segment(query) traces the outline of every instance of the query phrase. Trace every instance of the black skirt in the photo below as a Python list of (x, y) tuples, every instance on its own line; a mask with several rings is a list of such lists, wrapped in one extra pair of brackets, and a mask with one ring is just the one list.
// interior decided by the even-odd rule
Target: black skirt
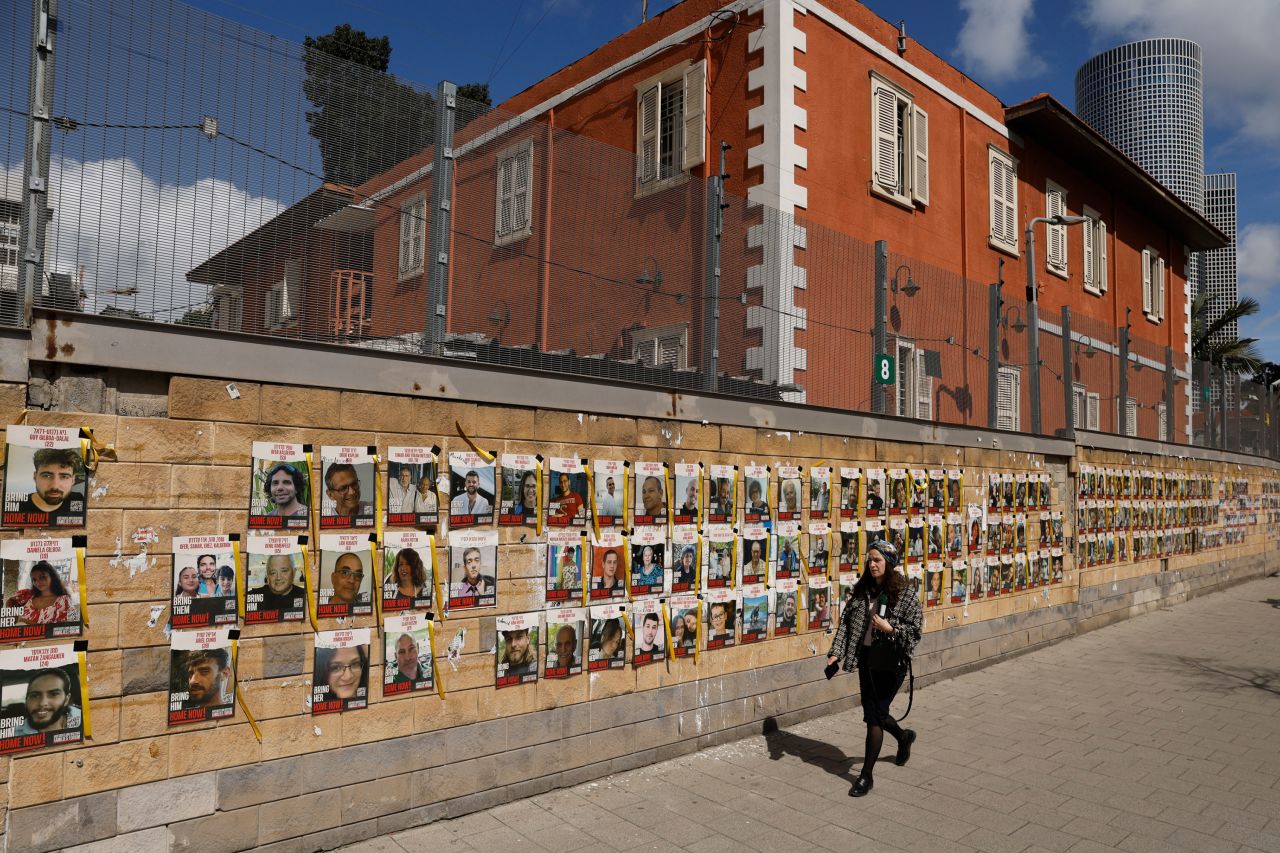
[(866, 655), (860, 655), (858, 667), (859, 689), (864, 722), (870, 725), (882, 725), (885, 720), (890, 717), (890, 705), (904, 682), (906, 674), (906, 668), (884, 671), (873, 671), (867, 666)]

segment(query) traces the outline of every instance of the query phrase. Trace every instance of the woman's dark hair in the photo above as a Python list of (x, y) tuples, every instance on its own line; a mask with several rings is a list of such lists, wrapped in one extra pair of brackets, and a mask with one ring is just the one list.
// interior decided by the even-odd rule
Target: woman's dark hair
[[(33, 576), (37, 571), (44, 572), (50, 579), (50, 590), (53, 595), (61, 597), (68, 594), (62, 582), (60, 575), (49, 562), (41, 560), (35, 563), (30, 570), (29, 575)], [(32, 578), (31, 583), (31, 589), (33, 593), (35, 592), (34, 581)]]
[[(393, 573), (402, 557), (411, 569), (411, 578), (415, 587), (420, 588), (426, 583), (426, 574), (424, 564), (422, 559), (415, 549), (407, 547), (401, 549), (397, 554), (395, 564), (393, 564)], [(398, 584), (398, 577), (396, 583)]]
[[(316, 648), (315, 669), (313, 680), (323, 679), (327, 686), (330, 664), (338, 648)], [(361, 669), (360, 686), (367, 688), (369, 672), (369, 653), (367, 647), (363, 645), (353, 646), (358, 654)]]
[(295, 487), (296, 499), (301, 503), (309, 505), (310, 497), (308, 493), (306, 479), (294, 466), (288, 463), (280, 462), (268, 470), (265, 479), (265, 484), (269, 498), (270, 483), (277, 473), (282, 471), (287, 473), (291, 478)]
[[(853, 597), (863, 601), (869, 596), (875, 599), (882, 591), (888, 595), (890, 609), (896, 605), (900, 594), (906, 585), (906, 577), (895, 568), (891, 569), (887, 568), (884, 574), (882, 583), (877, 583), (869, 570), (864, 570), (861, 576), (855, 585), (852, 592)], [(868, 548), (868, 552), (874, 549)]]
[(230, 565), (222, 565), (219, 569), (216, 575), (217, 579), (228, 578), (235, 579), (235, 571)]

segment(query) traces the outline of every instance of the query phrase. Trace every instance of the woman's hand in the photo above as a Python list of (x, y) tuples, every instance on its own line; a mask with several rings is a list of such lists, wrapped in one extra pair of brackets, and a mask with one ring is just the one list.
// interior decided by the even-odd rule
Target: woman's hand
[(827, 658), (827, 665), (830, 666), (835, 664), (838, 662), (838, 658), (833, 655)]
[(885, 619), (877, 614), (873, 613), (872, 616), (872, 622), (875, 628), (880, 631), (887, 634), (892, 635), (894, 632), (893, 626)]

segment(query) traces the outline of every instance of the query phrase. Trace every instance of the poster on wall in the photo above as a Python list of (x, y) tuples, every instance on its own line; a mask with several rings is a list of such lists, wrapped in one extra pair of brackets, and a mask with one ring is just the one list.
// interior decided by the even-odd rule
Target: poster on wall
[(887, 540), (897, 551), (901, 555), (903, 564), (909, 562), (911, 558), (908, 552), (907, 543), (907, 519), (903, 517), (889, 518), (885, 536)]
[(886, 508), (886, 499), (888, 495), (885, 470), (881, 468), (869, 468), (866, 473), (866, 487), (865, 508), (866, 518), (878, 518), (885, 514)]
[(743, 520), (746, 525), (771, 526), (772, 520), (770, 508), (770, 470), (768, 466), (756, 465), (747, 465), (744, 469), (745, 499)]
[(930, 559), (939, 559), (946, 551), (946, 533), (944, 517), (939, 513), (931, 513), (926, 517), (927, 527), (926, 557)]
[(929, 561), (925, 568), (925, 594), (924, 603), (926, 607), (936, 607), (943, 603), (944, 597), (944, 564), (940, 561)]
[(741, 540), (740, 571), (742, 585), (769, 582), (769, 533), (763, 525), (749, 524), (743, 527)]
[(70, 427), (9, 425), (7, 429), (4, 486), (3, 526), (13, 528), (72, 528), (85, 526), (87, 509), (85, 456), (88, 444), (88, 438), (82, 439), (80, 429)]
[(948, 512), (946, 519), (946, 540), (947, 546), (946, 551), (947, 555), (953, 558), (962, 556), (964, 552), (964, 544), (965, 528), (963, 516), (958, 512)]
[(547, 531), (546, 564), (546, 601), (550, 603), (579, 601), (583, 599), (584, 560), (586, 549), (586, 535), (584, 531), (572, 529), (552, 529)]
[(817, 575), (824, 576), (828, 575), (830, 560), (830, 551), (829, 546), (831, 538), (829, 521), (810, 521), (808, 531), (808, 555), (806, 559), (806, 565), (807, 575), (812, 576)]
[(922, 515), (928, 510), (929, 498), (928, 492), (929, 486), (928, 472), (923, 469), (913, 469), (908, 472), (909, 476), (909, 510), (912, 515)]
[(968, 583), (968, 563), (963, 559), (952, 560), (951, 568), (950, 600), (952, 604), (964, 603), (967, 597)]
[(246, 572), (245, 625), (266, 624), (303, 620), (307, 607), (304, 570), (305, 563), (304, 554), (307, 536), (250, 535), (246, 541)]
[(552, 457), (549, 461), (548, 479), (551, 485), (547, 508), (547, 524), (556, 527), (581, 527), (587, 523), (588, 507), (586, 497), (589, 493), (587, 459)]
[(926, 528), (925, 519), (920, 516), (912, 516), (908, 522), (906, 558), (904, 562), (910, 564), (923, 562), (925, 557), (926, 539)]
[(252, 530), (308, 530), (310, 525), (311, 483), (310, 455), (311, 445), (291, 443), (253, 442), (248, 527)]
[(370, 643), (371, 628), (356, 628), (314, 633), (314, 648), (311, 709), (314, 716), (362, 709), (367, 707), (369, 695)]
[(0, 557), (3, 561), (0, 591), (4, 606), (0, 613), (0, 642), (30, 641), (80, 636), (83, 630), (80, 585), (84, 577), (85, 536), (55, 539), (17, 539), (0, 542)]
[(674, 593), (697, 591), (699, 587), (699, 573), (702, 560), (700, 551), (701, 537), (694, 526), (681, 526), (673, 528), (671, 544), (671, 577), (670, 590)]
[(734, 529), (728, 525), (709, 525), (706, 532), (707, 546), (707, 564), (704, 576), (704, 588), (709, 589), (736, 585), (736, 539)]
[(779, 521), (775, 525), (776, 535), (775, 540), (777, 551), (775, 563), (775, 579), (798, 578), (803, 574), (800, 539), (800, 521)]
[(370, 528), (374, 526), (375, 504), (374, 497), (377, 492), (376, 447), (342, 446), (321, 446), (321, 474), (323, 490), (321, 503), (320, 524), (321, 529)]
[(675, 463), (672, 467), (674, 486), (673, 500), (677, 503), (672, 513), (674, 523), (678, 525), (697, 525), (701, 521), (702, 491), (702, 463)]
[[(507, 526), (536, 525), (539, 517), (541, 492), (541, 457), (531, 454), (502, 454), (500, 458), (501, 470), (501, 485), (498, 518), (499, 525)], [(477, 490), (479, 487), (479, 475), (477, 475)]]
[(171, 604), (171, 626), (176, 629), (195, 628), (237, 623), (238, 619), (238, 575), (240, 570), (238, 556), (238, 534), (173, 537), (173, 592)]
[(767, 587), (763, 584), (753, 584), (742, 587), (742, 620), (741, 641), (744, 645), (764, 640), (768, 635), (769, 618), (771, 614), (770, 599)]
[(840, 550), (838, 558), (837, 573), (857, 572), (861, 564), (861, 539), (859, 522), (855, 520), (841, 520), (840, 525)]
[(392, 446), (387, 449), (387, 489), (386, 522), (388, 526), (435, 526), (438, 522), (438, 447), (414, 447)]
[(969, 576), (970, 581), (969, 590), (969, 599), (977, 601), (987, 597), (987, 587), (986, 583), (987, 573), (987, 558), (982, 556), (971, 556), (968, 561), (970, 569)]
[(665, 529), (658, 527), (636, 528), (630, 539), (630, 596), (662, 595), (666, 590), (666, 565), (667, 553)]
[(658, 598), (640, 600), (629, 605), (630, 616), (634, 627), (634, 646), (632, 658), (632, 668), (638, 668), (665, 659), (667, 655), (666, 641), (668, 630), (663, 604)]
[(367, 533), (326, 533), (320, 535), (317, 617), (321, 618), (346, 617), (372, 614), (372, 571), (376, 557), (376, 544)]
[(626, 599), (627, 587), (626, 581), (628, 556), (626, 540), (618, 530), (602, 530), (598, 539), (592, 542), (591, 577), (589, 600), (597, 602)]
[(711, 487), (708, 507), (707, 522), (711, 524), (732, 524), (736, 519), (736, 497), (738, 470), (737, 466), (712, 464), (710, 468)]
[(808, 630), (824, 630), (831, 624), (830, 583), (826, 577), (811, 578), (808, 587), (808, 605), (807, 624)]
[(843, 467), (839, 469), (841, 496), (839, 519), (856, 519), (860, 518), (861, 500), (861, 469), (857, 467)]
[(496, 620), (497, 642), (494, 649), (495, 659), (495, 687), (502, 688), (533, 683), (538, 680), (539, 632), (541, 621), (541, 613), (499, 615)]
[(78, 653), (72, 643), (53, 646), (0, 649), (0, 754), (9, 754), (80, 742), (83, 738), (83, 709), (86, 698), (82, 653)]
[(701, 617), (701, 600), (695, 595), (671, 596), (667, 601), (673, 656), (677, 658), (692, 657), (698, 647), (698, 636)]
[(168, 725), (175, 725), (228, 718), (234, 715), (236, 685), (232, 633), (238, 634), (238, 630), (228, 627), (173, 631), (170, 638), (171, 645), (169, 687)]
[(434, 690), (434, 662), (432, 656), (433, 640), (432, 636), (433, 626), (428, 614), (416, 611), (385, 615), (383, 624), (384, 662), (382, 695), (386, 697)]
[(949, 469), (945, 472), (947, 477), (946, 488), (946, 508), (949, 513), (960, 513), (963, 500), (963, 469)]
[(736, 646), (737, 627), (740, 609), (740, 601), (737, 591), (722, 588), (708, 591), (705, 596), (706, 624), (706, 649), (711, 650)]
[(829, 466), (810, 467), (809, 508), (810, 519), (816, 520), (828, 518), (831, 510), (831, 499), (832, 491), (831, 486), (832, 470)]
[(909, 500), (908, 476), (906, 469), (889, 469), (888, 478), (887, 510), (889, 515), (894, 516), (904, 515), (908, 512)]
[(596, 459), (592, 467), (592, 477), (594, 484), (594, 509), (596, 526), (602, 528), (625, 525), (626, 501), (628, 485), (629, 462), (621, 460), (606, 460)]
[(590, 626), (590, 634), (588, 652), (588, 670), (592, 672), (625, 668), (626, 659), (627, 611), (626, 605), (613, 603), (594, 605), (589, 608)]
[(775, 516), (778, 521), (798, 521), (801, 517), (802, 511), (801, 504), (802, 484), (801, 473), (802, 469), (797, 466), (781, 465), (777, 467), (779, 484), (777, 511)]
[(633, 522), (634, 526), (664, 526), (668, 523), (667, 463), (652, 461), (641, 461), (634, 464), (634, 497)]
[(434, 537), (421, 530), (396, 530), (384, 532), (383, 539), (381, 589), (383, 611), (389, 613), (407, 610), (429, 610), (433, 607), (435, 584)]
[(794, 634), (798, 631), (797, 616), (799, 607), (798, 594), (798, 586), (796, 580), (782, 580), (777, 582), (773, 591), (774, 599), (773, 609), (775, 614), (774, 636), (780, 636)]
[(449, 594), (448, 607), (450, 611), (496, 606), (496, 591), (498, 535), (495, 530), (462, 530), (449, 532)]
[(939, 469), (929, 469), (928, 474), (927, 501), (926, 508), (928, 513), (939, 513), (945, 510), (946, 504), (946, 471)]
[(587, 636), (587, 609), (582, 607), (548, 609), (546, 613), (546, 661), (543, 675), (549, 679), (564, 679), (583, 673)]
[(451, 530), (493, 523), (494, 518), (494, 504), (496, 496), (495, 464), (477, 453), (469, 451), (455, 451), (449, 453), (450, 478), (450, 490), (449, 523)]

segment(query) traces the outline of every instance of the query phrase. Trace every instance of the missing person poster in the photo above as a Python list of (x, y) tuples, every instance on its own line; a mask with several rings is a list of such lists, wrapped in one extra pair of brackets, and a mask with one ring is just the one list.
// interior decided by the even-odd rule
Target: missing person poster
[(781, 636), (794, 634), (798, 631), (797, 618), (799, 606), (798, 596), (799, 594), (797, 580), (779, 580), (773, 589), (775, 618), (774, 635)]
[(80, 636), (83, 630), (79, 582), (82, 578), (85, 544), (84, 537), (6, 541), (0, 542), (0, 556), (3, 560), (0, 593), (5, 604), (0, 613), (0, 642), (40, 640)]
[(87, 698), (82, 691), (81, 657), (71, 643), (58, 646), (0, 649), (0, 754), (8, 754), (79, 742), (83, 739), (83, 707)]
[(581, 601), (583, 597), (584, 560), (586, 548), (586, 534), (582, 531), (571, 529), (552, 529), (547, 531), (546, 564), (546, 602), (559, 603)]
[(583, 673), (587, 636), (587, 609), (580, 607), (548, 609), (546, 613), (546, 661), (543, 675), (549, 679), (562, 679)]
[(906, 558), (903, 562), (908, 564), (924, 562), (925, 554), (926, 526), (924, 517), (912, 516), (908, 522)]
[(651, 461), (640, 461), (634, 465), (635, 496), (633, 514), (633, 526), (647, 526), (666, 525), (668, 520), (667, 469), (666, 463)]
[(238, 619), (238, 534), (173, 537), (173, 591), (171, 607), (171, 624), (174, 629), (197, 628), (236, 623)]
[(740, 601), (738, 591), (722, 588), (708, 591), (705, 595), (706, 625), (707, 636), (706, 649), (711, 650), (736, 646), (737, 628), (740, 610)]
[(381, 582), (382, 609), (386, 614), (407, 610), (430, 610), (433, 605), (435, 585), (433, 537), (421, 530), (397, 530), (384, 532), (383, 539)]
[(552, 457), (549, 461), (549, 478), (550, 484), (547, 511), (547, 524), (556, 527), (580, 527), (586, 524), (588, 517), (587, 499), (589, 482), (586, 459)]
[(932, 559), (939, 559), (946, 551), (946, 531), (944, 517), (939, 513), (931, 513), (926, 517), (927, 525), (927, 558)]
[(710, 589), (735, 585), (735, 571), (736, 539), (734, 529), (729, 525), (712, 524), (708, 526), (706, 533), (707, 547), (707, 563), (704, 574), (703, 588)]
[(312, 715), (318, 715), (362, 709), (368, 706), (371, 628), (359, 628), (314, 633), (314, 665), (312, 683)]
[(630, 596), (662, 595), (666, 590), (666, 568), (667, 550), (665, 529), (656, 527), (634, 529), (630, 541)]
[(171, 638), (168, 720), (169, 726), (229, 718), (234, 715), (236, 683), (231, 632), (236, 629), (224, 627), (185, 631), (172, 631)]
[(977, 504), (969, 504), (967, 511), (967, 547), (970, 555), (979, 554), (984, 550), (985, 544), (986, 520), (985, 521), (986, 508)]
[(667, 601), (673, 656), (677, 658), (692, 657), (698, 647), (698, 636), (701, 617), (701, 600), (695, 595), (671, 596)]
[(954, 558), (962, 556), (964, 552), (964, 543), (965, 527), (963, 517), (959, 512), (948, 512), (946, 518), (946, 552), (948, 556)]
[(711, 482), (707, 519), (709, 524), (732, 524), (736, 519), (736, 499), (738, 470), (737, 466), (712, 464), (709, 469)]
[(885, 514), (886, 508), (886, 500), (888, 495), (885, 470), (880, 468), (867, 469), (865, 507), (866, 518), (878, 518)]
[(758, 524), (747, 524), (742, 529), (740, 562), (741, 570), (741, 584), (767, 583), (769, 579), (769, 564), (770, 558), (768, 529)]
[(698, 463), (675, 463), (672, 467), (674, 482), (674, 500), (676, 504), (673, 514), (674, 523), (680, 525), (697, 525), (701, 519), (702, 491), (702, 465)]
[(799, 578), (803, 572), (800, 546), (800, 523), (796, 521), (787, 521), (779, 520), (775, 525), (777, 553), (775, 563), (775, 579), (794, 578)]
[(888, 512), (891, 516), (905, 515), (908, 511), (909, 501), (909, 492), (907, 471), (903, 469), (889, 469), (888, 474), (888, 487), (889, 491), (887, 496)]
[(807, 624), (808, 630), (825, 630), (831, 623), (831, 587), (829, 579), (821, 577), (810, 579), (808, 587), (808, 605)]
[(956, 559), (951, 562), (951, 578), (950, 599), (952, 604), (964, 603), (967, 597), (968, 585), (968, 565), (965, 559)]
[(392, 446), (387, 449), (387, 491), (386, 522), (388, 526), (435, 526), (438, 522), (438, 447), (404, 447)]
[(745, 491), (744, 524), (771, 527), (772, 519), (770, 509), (770, 470), (768, 466), (756, 465), (747, 465), (744, 470)]
[(925, 569), (925, 596), (924, 603), (926, 607), (937, 607), (943, 603), (945, 594), (944, 587), (944, 564), (940, 561), (934, 560), (927, 563)]
[(626, 604), (609, 604), (595, 605), (589, 608), (590, 624), (590, 634), (588, 652), (588, 670), (592, 672), (625, 668), (626, 658), (627, 614)]
[(700, 551), (701, 537), (694, 526), (677, 526), (672, 531), (671, 550), (671, 577), (670, 588), (672, 593), (695, 592), (699, 589), (698, 579), (702, 558)]
[(768, 633), (769, 617), (771, 613), (770, 598), (767, 588), (764, 584), (753, 584), (742, 587), (742, 620), (741, 641), (744, 645), (767, 639)]
[(626, 539), (619, 530), (601, 530), (600, 538), (592, 542), (591, 578), (589, 600), (596, 602), (625, 599), (627, 595), (627, 586), (626, 581), (628, 556)]
[(861, 469), (857, 467), (841, 467), (839, 471), (840, 481), (840, 509), (839, 516), (841, 520), (851, 520), (860, 518), (861, 508)]
[(832, 501), (831, 497), (832, 493), (831, 485), (832, 469), (828, 467), (810, 467), (809, 508), (810, 518), (814, 520), (825, 519), (829, 517)]
[(946, 472), (941, 469), (929, 469), (928, 474), (928, 483), (926, 508), (929, 513), (940, 513), (946, 509)]
[(857, 572), (861, 565), (861, 539), (858, 520), (841, 520), (840, 525), (839, 536), (840, 550), (838, 558), (837, 573)]
[(500, 526), (536, 525), (539, 517), (541, 498), (541, 457), (531, 454), (502, 454), (499, 459), (501, 464), (501, 486), (498, 517), (498, 522)]
[(449, 452), (450, 487), (449, 525), (451, 530), (493, 523), (495, 495), (495, 467), (493, 462), (487, 461), (478, 452)]
[(900, 517), (888, 519), (887, 539), (898, 551), (902, 558), (902, 563), (905, 564), (911, 561), (907, 543), (907, 519)]
[(663, 606), (658, 598), (637, 601), (628, 606), (634, 630), (634, 646), (631, 665), (636, 668), (662, 660), (667, 657), (666, 635), (667, 630)]
[(498, 535), (495, 530), (463, 530), (449, 532), (449, 594), (448, 607), (450, 611), (496, 606), (496, 590)]
[(248, 529), (253, 530), (309, 530), (311, 495), (310, 445), (287, 443), (253, 442)]
[(382, 695), (387, 697), (434, 690), (434, 662), (432, 656), (432, 623), (428, 613), (421, 612), (408, 612), (385, 615), (383, 629), (385, 662)]
[(321, 451), (321, 472), (323, 491), (321, 504), (320, 525), (321, 529), (370, 528), (374, 527), (375, 499), (377, 488), (376, 447), (338, 446), (322, 446)]
[(284, 536), (250, 535), (246, 541), (246, 576), (245, 625), (276, 623), (303, 620), (307, 608), (304, 571), (307, 536)]
[(499, 615), (496, 620), (497, 642), (495, 646), (495, 687), (500, 688), (537, 682), (538, 676), (539, 629), (541, 622), (541, 613)]
[(87, 513), (85, 451), (88, 442), (75, 427), (9, 425), (7, 429), (4, 486), (3, 526), (14, 528), (52, 527), (59, 528), (84, 527)]
[(968, 559), (969, 569), (969, 600), (979, 601), (987, 596), (986, 580), (987, 574), (986, 566), (987, 558), (983, 556), (972, 556)]
[(802, 470), (799, 466), (781, 465), (778, 468), (779, 489), (776, 517), (777, 521), (798, 521), (802, 515), (801, 498), (803, 491), (801, 475)]
[(1023, 472), (1017, 472), (1014, 476), (1014, 493), (1013, 508), (1018, 511), (1024, 511), (1028, 505), (1028, 491), (1027, 487), (1028, 483), (1027, 474)]
[(946, 508), (949, 513), (960, 513), (963, 500), (963, 469), (948, 469), (946, 473), (947, 478), (946, 485)]
[(912, 515), (920, 515), (926, 512), (928, 505), (928, 472), (922, 469), (911, 469), (909, 473), (909, 510)]
[(595, 524), (600, 528), (624, 526), (625, 522), (627, 489), (628, 485), (629, 462), (621, 460), (606, 460), (596, 459), (592, 467), (592, 478), (594, 486), (594, 502)]
[(376, 545), (366, 533), (320, 534), (317, 618), (347, 617), (372, 614), (372, 570), (375, 563)]

